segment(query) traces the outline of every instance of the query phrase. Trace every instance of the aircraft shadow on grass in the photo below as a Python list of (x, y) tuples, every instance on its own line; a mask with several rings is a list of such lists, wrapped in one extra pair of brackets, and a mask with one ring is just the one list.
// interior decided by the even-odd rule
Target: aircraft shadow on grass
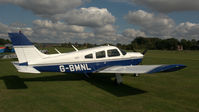
[(53, 81), (71, 81), (84, 80), (91, 84), (112, 94), (119, 97), (133, 95), (142, 94), (148, 92), (137, 88), (132, 87), (124, 84), (116, 85), (112, 79), (111, 81), (111, 77), (113, 76), (108, 75), (104, 75), (100, 74), (100, 76), (96, 75), (96, 74), (91, 76), (91, 78), (87, 78), (82, 76), (84, 75), (74, 74), (66, 74), (68, 75), (64, 75), (46, 76), (30, 78), (21, 78), (15, 75), (5, 76), (4, 77), (0, 77), (0, 80), (3, 80), (8, 90), (9, 89), (26, 89), (29, 87), (24, 83), (27, 82), (35, 82), (40, 81), (44, 82)]

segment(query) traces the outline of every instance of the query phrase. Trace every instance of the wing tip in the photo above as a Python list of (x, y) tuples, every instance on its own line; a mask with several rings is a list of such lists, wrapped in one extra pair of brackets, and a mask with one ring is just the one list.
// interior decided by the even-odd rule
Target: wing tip
[(152, 70), (148, 72), (148, 73), (152, 74), (150, 73), (164, 72), (171, 72), (180, 70), (185, 68), (188, 66), (181, 64), (173, 64), (171, 65), (163, 65)]

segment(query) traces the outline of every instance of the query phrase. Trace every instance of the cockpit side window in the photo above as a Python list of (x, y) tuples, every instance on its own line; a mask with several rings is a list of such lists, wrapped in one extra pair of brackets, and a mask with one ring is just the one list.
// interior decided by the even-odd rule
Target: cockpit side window
[(92, 59), (93, 58), (93, 54), (89, 54), (84, 56), (86, 57), (84, 58), (88, 59)]
[(100, 52), (96, 52), (96, 58), (104, 58), (105, 56), (105, 51), (98, 51)]
[(125, 50), (120, 49), (121, 53), (124, 55), (128, 54), (124, 51)]
[(110, 49), (112, 50), (107, 50), (108, 56), (109, 57), (121, 56), (120, 55), (120, 54), (118, 50), (116, 49)]

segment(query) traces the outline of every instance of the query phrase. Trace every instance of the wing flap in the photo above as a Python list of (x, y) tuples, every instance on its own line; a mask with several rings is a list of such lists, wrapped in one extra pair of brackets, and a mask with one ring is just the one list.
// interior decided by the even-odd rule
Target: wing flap
[(121, 73), (125, 74), (136, 73), (140, 74), (147, 73), (152, 73), (163, 72), (167, 72), (176, 71), (182, 69), (186, 67), (185, 65), (177, 64), (174, 64), (170, 65), (143, 65), (127, 66), (114, 66), (106, 68), (98, 72), (101, 73)]

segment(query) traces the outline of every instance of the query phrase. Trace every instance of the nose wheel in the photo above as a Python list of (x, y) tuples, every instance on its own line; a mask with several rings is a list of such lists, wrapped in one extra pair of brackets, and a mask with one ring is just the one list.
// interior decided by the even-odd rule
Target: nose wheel
[(84, 72), (84, 76), (87, 78), (90, 78), (89, 74), (85, 73)]
[(122, 83), (122, 78), (121, 74), (116, 73), (115, 76), (115, 83), (120, 84)]
[(135, 72), (134, 77), (139, 77), (139, 75), (140, 74), (136, 73)]

